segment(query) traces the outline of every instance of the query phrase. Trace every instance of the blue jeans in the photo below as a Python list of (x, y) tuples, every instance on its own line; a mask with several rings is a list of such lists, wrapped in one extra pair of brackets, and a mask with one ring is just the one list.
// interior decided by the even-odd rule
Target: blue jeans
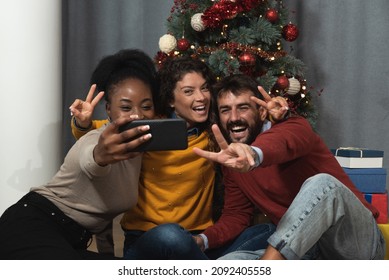
[(125, 231), (125, 241), (123, 259), (151, 259), (156, 260), (160, 259), (171, 260), (197, 259), (202, 260), (211, 259), (215, 259), (223, 255), (236, 250), (258, 250), (267, 247), (268, 243), (266, 241), (275, 230), (274, 224), (262, 224), (253, 226), (248, 228), (231, 243), (219, 248), (202, 252), (193, 239), (191, 234), (198, 234), (189, 232), (177, 224), (170, 223), (157, 226), (147, 232), (139, 231)]
[[(309, 259), (327, 259), (336, 260), (341, 259), (358, 260), (383, 259), (385, 254), (385, 241), (372, 214), (347, 187), (335, 178), (327, 174), (318, 174), (306, 180), (293, 202), (278, 224), (276, 231), (268, 240), (269, 244), (275, 248), (287, 259), (306, 259), (307, 253), (311, 253)], [(263, 254), (263, 250), (253, 252), (236, 252), (223, 257), (223, 259), (254, 259), (259, 257)]]

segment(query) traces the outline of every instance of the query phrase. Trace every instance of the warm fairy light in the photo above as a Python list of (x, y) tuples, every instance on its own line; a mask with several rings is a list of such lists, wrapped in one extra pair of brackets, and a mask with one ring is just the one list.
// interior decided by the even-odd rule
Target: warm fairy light
[(236, 43), (232, 43), (228, 42), (230, 43), (225, 43), (221, 44), (216, 47), (206, 46), (198, 46), (197, 48), (191, 45), (191, 49), (195, 51), (196, 53), (201, 54), (209, 54), (219, 49), (222, 49), (226, 51), (231, 53), (236, 51), (247, 52), (247, 51), (252, 53), (253, 54), (268, 60), (272, 61), (278, 58), (283, 57), (287, 54), (286, 52), (281, 50), (279, 51), (272, 52), (268, 51), (264, 51), (261, 49), (257, 47), (246, 45)]

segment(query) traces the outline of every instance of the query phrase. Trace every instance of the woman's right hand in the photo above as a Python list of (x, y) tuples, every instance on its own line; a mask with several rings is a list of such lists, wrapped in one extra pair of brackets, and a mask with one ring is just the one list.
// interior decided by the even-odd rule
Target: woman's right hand
[[(98, 143), (95, 147), (93, 152), (95, 161), (98, 165), (103, 166), (131, 158), (135, 157), (141, 154), (140, 152), (133, 152), (134, 149), (151, 138), (151, 134), (149, 133), (142, 135), (142, 134), (150, 129), (149, 125), (145, 125), (139, 126), (120, 132), (119, 128), (123, 125), (134, 120), (138, 119), (138, 115), (134, 115), (129, 118), (120, 118), (111, 122), (105, 130), (101, 134), (99, 138)], [(128, 140), (134, 138), (132, 141)]]
[(94, 97), (93, 98), (94, 93), (96, 90), (96, 84), (93, 84), (90, 88), (85, 101), (78, 99), (77, 98), (69, 108), (71, 113), (74, 117), (76, 121), (77, 126), (83, 128), (87, 128), (91, 126), (92, 122), (93, 111), (98, 103), (102, 98), (104, 94), (104, 92), (100, 92)]

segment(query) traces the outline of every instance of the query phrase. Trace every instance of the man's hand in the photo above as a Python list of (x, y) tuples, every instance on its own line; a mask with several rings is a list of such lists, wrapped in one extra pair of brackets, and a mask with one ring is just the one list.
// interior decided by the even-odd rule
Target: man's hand
[(285, 119), (285, 117), (290, 113), (289, 108), (286, 99), (280, 96), (274, 97), (272, 98), (262, 87), (258, 86), (258, 89), (264, 98), (264, 100), (262, 100), (254, 96), (251, 97), (251, 100), (263, 107), (267, 110), (271, 120), (275, 122), (277, 122)]
[(193, 151), (198, 155), (205, 158), (219, 163), (225, 166), (240, 172), (246, 172), (251, 170), (255, 165), (255, 152), (249, 145), (241, 143), (234, 143), (228, 144), (221, 132), (218, 126), (215, 123), (212, 128), (215, 138), (221, 150), (217, 153), (203, 150), (199, 148), (193, 148)]
[(90, 88), (85, 101), (78, 99), (77, 98), (69, 108), (71, 113), (74, 117), (78, 126), (83, 128), (87, 128), (91, 125), (93, 112), (95, 108), (98, 103), (102, 98), (104, 94), (104, 92), (100, 92), (93, 98), (94, 93), (96, 89), (96, 84), (93, 84)]
[(205, 248), (205, 246), (203, 238), (199, 235), (196, 235), (192, 236), (197, 245), (199, 246), (200, 250), (204, 252)]

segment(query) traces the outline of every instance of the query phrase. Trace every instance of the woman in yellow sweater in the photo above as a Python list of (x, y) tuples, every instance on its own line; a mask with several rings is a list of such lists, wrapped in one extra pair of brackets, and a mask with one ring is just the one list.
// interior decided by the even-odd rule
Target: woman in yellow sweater
[[(214, 222), (212, 210), (212, 204), (214, 196), (214, 183), (220, 184), (215, 178), (215, 166), (210, 162), (199, 157), (192, 152), (194, 146), (203, 149), (212, 149), (209, 130), (209, 113), (211, 106), (211, 99), (210, 88), (215, 81), (214, 77), (207, 65), (199, 60), (184, 57), (167, 60), (159, 71), (160, 90), (159, 103), (164, 115), (170, 118), (181, 118), (186, 120), (188, 131), (188, 146), (187, 150), (144, 152), (139, 185), (139, 196), (137, 205), (125, 213), (120, 223), (125, 233), (124, 259), (214, 259), (234, 250), (266, 248), (266, 244), (257, 241), (249, 242), (255, 235), (255, 241), (260, 235), (262, 240), (266, 240), (266, 236), (271, 234), (273, 229), (267, 225), (258, 225), (250, 228), (227, 246), (210, 251), (203, 251), (207, 248), (200, 248), (196, 239), (201, 238), (199, 234)], [(99, 99), (88, 96), (84, 103), (77, 99), (72, 106), (79, 109), (74, 114), (72, 125), (73, 133), (77, 139), (84, 133), (101, 125), (101, 121), (91, 121), (92, 112)]]

